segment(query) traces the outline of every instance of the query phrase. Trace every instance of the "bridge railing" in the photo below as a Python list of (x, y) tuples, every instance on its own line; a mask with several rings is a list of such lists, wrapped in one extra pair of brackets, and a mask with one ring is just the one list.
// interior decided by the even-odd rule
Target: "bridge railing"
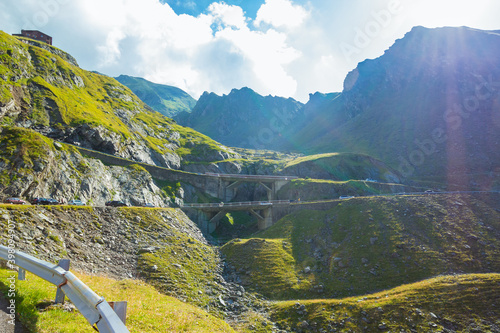
[(69, 271), (67, 271), (57, 265), (41, 260), (22, 252), (0, 245), (0, 258), (8, 261), (13, 260), (15, 265), (38, 276), (43, 279), (59, 287), (66, 295), (86, 319), (92, 327), (97, 326), (99, 332), (110, 333), (128, 333), (129, 331), (125, 325), (104, 298), (99, 296), (74, 275)]
[(261, 206), (282, 205), (286, 205), (290, 204), (290, 200), (275, 200), (271, 201), (254, 201), (240, 202), (218, 203), (184, 203), (180, 208), (215, 208), (231, 207), (254, 206)]
[(224, 178), (236, 178), (245, 179), (266, 180), (287, 180), (298, 179), (298, 177), (294, 176), (285, 176), (263, 175), (256, 175), (234, 174), (226, 174), (212, 173), (206, 172), (204, 175), (208, 176)]

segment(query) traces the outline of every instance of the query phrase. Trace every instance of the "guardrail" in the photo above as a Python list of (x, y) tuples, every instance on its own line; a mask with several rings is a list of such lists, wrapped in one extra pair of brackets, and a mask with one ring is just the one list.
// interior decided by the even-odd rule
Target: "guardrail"
[(261, 180), (287, 180), (298, 179), (298, 177), (294, 176), (286, 176), (264, 175), (257, 175), (235, 174), (224, 174), (205, 172), (205, 174), (204, 175), (213, 177), (228, 178), (250, 179)]
[(179, 208), (202, 208), (233, 207), (251, 206), (270, 205), (286, 205), (290, 204), (290, 200), (275, 200), (273, 201), (252, 201), (244, 202), (214, 203), (185, 203)]
[(38, 276), (43, 279), (59, 287), (66, 295), (86, 319), (92, 327), (97, 326), (98, 332), (111, 333), (127, 333), (129, 331), (125, 325), (104, 298), (95, 293), (72, 273), (63, 269), (57, 265), (41, 260), (22, 252), (14, 250), (14, 252), (7, 247), (0, 245), (0, 258), (7, 260), (14, 260), (15, 265)]

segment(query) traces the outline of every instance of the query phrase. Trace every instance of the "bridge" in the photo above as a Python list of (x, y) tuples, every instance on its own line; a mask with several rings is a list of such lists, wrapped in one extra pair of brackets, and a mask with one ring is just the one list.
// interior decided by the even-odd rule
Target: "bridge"
[(289, 206), (291, 202), (288, 200), (275, 200), (271, 201), (255, 201), (222, 203), (200, 203), (202, 204), (186, 203), (179, 207), (183, 210), (193, 210), (198, 212), (197, 219), (201, 225), (200, 226), (203, 230), (209, 233), (213, 232), (216, 228), (221, 218), (223, 218), (229, 211), (248, 211), (258, 219), (258, 226), (259, 230), (265, 229), (273, 224), (273, 208)]
[[(83, 147), (71, 145), (80, 151), (82, 155), (98, 159), (105, 163), (126, 167), (135, 164), (143, 166), (155, 179), (187, 183), (209, 195), (218, 198), (226, 203), (221, 207), (218, 203), (212, 204), (202, 204), (203, 206), (196, 204), (185, 204), (181, 208), (189, 213), (190, 218), (197, 222), (204, 231), (213, 232), (217, 226), (219, 221), (227, 212), (237, 210), (244, 210), (248, 211), (258, 218), (259, 229), (265, 229), (273, 224), (273, 209), (275, 213), (281, 207), (289, 206), (289, 201), (277, 201), (277, 192), (290, 181), (299, 177), (292, 176), (256, 175), (205, 173), (195, 173), (171, 169), (118, 157)], [(236, 195), (238, 187), (244, 183), (256, 183), (262, 186), (267, 192), (267, 201), (236, 203), (229, 203)], [(210, 207), (205, 205), (215, 205)]]
[(266, 189), (268, 201), (274, 201), (280, 188), (292, 180), (299, 178), (294, 176), (283, 176), (261, 175), (226, 174), (210, 173), (206, 172), (204, 176), (215, 178), (219, 181), (219, 193), (218, 197), (225, 201), (230, 201), (232, 197), (234, 197), (237, 187), (243, 183), (248, 183), (250, 182), (259, 184)]
[(229, 201), (235, 197), (238, 186), (244, 183), (257, 183), (264, 187), (267, 192), (268, 201), (246, 202), (241, 202), (194, 204), (186, 203), (180, 208), (184, 210), (196, 210), (196, 213), (190, 212), (190, 217), (195, 219), (203, 230), (211, 234), (217, 227), (220, 220), (230, 211), (248, 211), (258, 219), (258, 228), (261, 230), (268, 228), (273, 224), (273, 210), (278, 206), (290, 205), (290, 200), (275, 200), (277, 196), (277, 192), (285, 185), (293, 179), (297, 179), (299, 177), (291, 176), (255, 175), (207, 173), (202, 175), (213, 179), (218, 185), (218, 190), (217, 197), (225, 201)]

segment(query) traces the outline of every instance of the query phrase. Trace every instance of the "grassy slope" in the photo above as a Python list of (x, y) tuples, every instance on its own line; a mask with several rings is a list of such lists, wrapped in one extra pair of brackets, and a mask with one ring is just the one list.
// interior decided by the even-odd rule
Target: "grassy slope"
[[(199, 308), (182, 302), (172, 297), (161, 294), (152, 287), (142, 282), (134, 280), (114, 280), (109, 278), (79, 274), (75, 274), (87, 285), (98, 294), (104, 296), (107, 301), (127, 301), (127, 328), (132, 332), (144, 333), (151, 332), (234, 332), (225, 322), (205, 312)], [(16, 302), (18, 317), (30, 330), (42, 333), (55, 332), (95, 332), (82, 315), (77, 312), (68, 312), (57, 306), (50, 305), (55, 296), (56, 287), (28, 272), (26, 281), (16, 281)], [(0, 288), (5, 294), (8, 289), (5, 280), (13, 274), (8, 269), (0, 269)]]
[[(264, 239), (260, 248), (246, 246), (250, 241), (232, 241), (221, 249), (228, 257), (228, 261), (240, 271), (242, 281), (248, 284), (251, 291), (254, 285), (259, 286), (256, 290), (273, 299), (291, 299), (325, 297), (342, 297), (369, 293), (417, 281), (437, 275), (453, 272), (466, 272), (471, 273), (500, 271), (499, 251), (500, 243), (498, 236), (500, 213), (494, 209), (497, 203), (488, 203), (472, 196), (434, 195), (422, 196), (356, 198), (345, 201), (329, 211), (303, 211), (287, 216), (270, 228), (254, 236)], [(292, 256), (288, 261), (283, 259), (280, 243), (286, 242), (286, 253)], [(274, 281), (264, 284), (259, 284), (264, 271), (270, 275), (265, 278)], [(273, 265), (280, 268), (285, 274), (267, 268)], [(262, 248), (275, 248), (261, 255)], [(303, 270), (310, 266), (310, 274)]]
[[(0, 31), (0, 103), (6, 103), (14, 98), (22, 101), (24, 110), (19, 119), (29, 119), (36, 125), (53, 126), (62, 128), (88, 124), (93, 127), (100, 126), (120, 136), (122, 141), (129, 139), (143, 141), (150, 148), (164, 154), (171, 152), (171, 135), (176, 131), (179, 135), (180, 147), (174, 147), (176, 153), (181, 156), (210, 151), (226, 151), (226, 148), (207, 137), (191, 129), (180, 126), (170, 119), (147, 108), (144, 103), (127, 88), (110, 77), (81, 69), (57, 55), (39, 47), (28, 45), (11, 36)], [(116, 114), (117, 109), (129, 114), (132, 120), (126, 120)], [(11, 125), (15, 119), (4, 116), (0, 121), (5, 125)], [(82, 80), (83, 86), (77, 84), (78, 78)]]
[(190, 112), (196, 103), (195, 99), (185, 92), (178, 88), (166, 85), (158, 84), (140, 78), (122, 75), (116, 78), (119, 82), (131, 89), (138, 97), (155, 110), (169, 117), (173, 117), (178, 113), (183, 111)]
[(303, 201), (327, 200), (336, 199), (341, 195), (360, 196), (384, 194), (409, 192), (423, 192), (425, 189), (397, 184), (373, 182), (359, 180), (339, 181), (335, 181), (319, 179), (294, 179), (277, 192), (279, 197), (288, 198), (295, 200), (299, 198)]
[[(320, 328), (327, 329), (331, 331), (364, 332), (378, 332), (382, 331), (399, 332), (406, 332), (410, 329), (414, 332), (442, 332), (445, 328), (453, 332), (495, 332), (499, 331), (500, 274), (470, 274), (467, 275), (443, 276), (411, 284), (404, 285), (390, 290), (361, 297), (354, 297), (342, 299), (301, 301), (298, 305), (296, 301), (279, 302), (275, 305), (273, 319), (280, 327), (288, 330), (295, 329), (300, 332), (318, 332)], [(305, 305), (301, 311), (301, 305)]]

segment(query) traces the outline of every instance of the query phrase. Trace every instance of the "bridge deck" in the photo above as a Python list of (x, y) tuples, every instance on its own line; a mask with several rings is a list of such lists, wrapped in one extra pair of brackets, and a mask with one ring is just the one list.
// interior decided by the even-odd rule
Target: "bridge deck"
[(283, 176), (261, 175), (254, 175), (232, 174), (226, 174), (210, 173), (206, 172), (204, 175), (209, 177), (213, 177), (220, 178), (231, 181), (255, 182), (261, 181), (262, 182), (288, 181), (294, 179), (299, 179), (295, 176)]
[(277, 200), (273, 201), (257, 201), (221, 203), (208, 203), (200, 204), (186, 203), (179, 208), (184, 209), (197, 209), (205, 211), (217, 211), (224, 210), (229, 211), (248, 210), (253, 209), (257, 210), (264, 209), (268, 208), (272, 206), (281, 206), (290, 204), (290, 200)]

